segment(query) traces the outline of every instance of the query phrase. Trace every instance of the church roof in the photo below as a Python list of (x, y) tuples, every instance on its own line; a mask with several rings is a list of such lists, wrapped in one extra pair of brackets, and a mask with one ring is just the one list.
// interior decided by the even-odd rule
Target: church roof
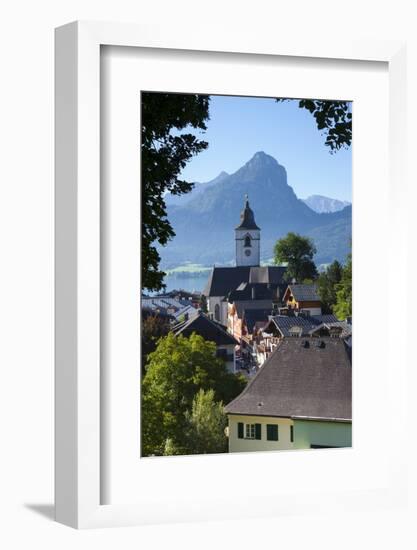
[(255, 224), (254, 214), (252, 210), (249, 206), (248, 196), (246, 194), (245, 202), (245, 206), (240, 215), (240, 224), (235, 228), (237, 229), (260, 230), (260, 228)]
[(239, 266), (237, 267), (214, 267), (210, 275), (206, 286), (203, 292), (204, 296), (220, 296), (224, 297), (237, 288), (243, 283), (251, 283), (282, 284), (284, 275), (286, 268), (279, 266), (252, 267), (248, 266)]
[(279, 289), (280, 285), (276, 283), (242, 283), (228, 295), (228, 300), (230, 304), (236, 301), (265, 300), (271, 300), (271, 302), (278, 299), (280, 294)]

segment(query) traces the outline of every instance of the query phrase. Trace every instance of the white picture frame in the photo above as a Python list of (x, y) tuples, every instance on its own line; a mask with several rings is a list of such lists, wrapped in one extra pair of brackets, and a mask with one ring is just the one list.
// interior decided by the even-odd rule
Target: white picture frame
[[(116, 46), (276, 56), (286, 56), (303, 59), (318, 58), (359, 61), (375, 61), (388, 63), (389, 93), (389, 183), (401, 191), (405, 188), (404, 164), (405, 138), (405, 86), (406, 70), (405, 43), (382, 40), (342, 41), (331, 45), (323, 41), (256, 34), (250, 36), (238, 31), (218, 32), (214, 38), (211, 32), (185, 35), (166, 28), (107, 23), (76, 22), (56, 29), (56, 503), (56, 520), (76, 528), (112, 526), (216, 517), (234, 517), (222, 510), (221, 498), (190, 514), (174, 500), (167, 498), (162, 511), (160, 501), (152, 504), (153, 494), (145, 495), (150, 501), (147, 508), (132, 503), (102, 504), (102, 454), (107, 451), (103, 445), (102, 420), (107, 413), (102, 404), (100, 367), (101, 355), (101, 328), (100, 173), (100, 46)], [(406, 479), (397, 471), (402, 459), (404, 433), (400, 434), (395, 448), (389, 456), (390, 475), (383, 487), (362, 492), (355, 495), (343, 493), (329, 497), (333, 503), (337, 497), (345, 508), (372, 505), (377, 502), (391, 505), (404, 500)], [(272, 515), (290, 510), (302, 512), (313, 504), (320, 510), (316, 492), (309, 495), (288, 494), (285, 503), (269, 507)], [(397, 405), (401, 400), (405, 386), (407, 361), (405, 347), (398, 355), (398, 376), (390, 380)], [(401, 204), (393, 204), (397, 235), (406, 243), (406, 220), (401, 218)], [(403, 246), (398, 252), (404, 258), (407, 252)], [(402, 405), (397, 415), (406, 415)]]

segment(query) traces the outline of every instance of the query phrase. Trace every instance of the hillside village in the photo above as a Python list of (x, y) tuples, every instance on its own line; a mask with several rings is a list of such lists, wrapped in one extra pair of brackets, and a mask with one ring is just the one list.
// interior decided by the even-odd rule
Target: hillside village
[[(255, 221), (255, 215), (246, 196), (238, 224), (235, 228), (235, 267), (214, 267), (201, 294), (176, 291), (154, 297), (141, 296), (142, 320), (151, 319), (159, 321), (160, 331), (155, 335), (153, 349), (160, 346), (158, 338), (174, 338), (181, 342), (198, 336), (204, 341), (212, 343), (214, 356), (227, 371), (228, 383), (233, 385), (232, 377), (238, 378), (240, 386), (223, 401), (224, 413), (227, 417), (227, 425), (222, 428), (227, 440), (225, 451), (236, 452), (341, 447), (351, 447), (352, 407), (351, 393), (352, 387), (352, 321), (350, 317), (342, 319), (327, 311), (321, 299), (316, 281), (288, 280), (286, 266), (261, 266), (261, 229)], [(146, 454), (183, 454), (179, 451), (169, 450), (172, 442), (169, 437), (164, 443), (165, 449)], [(204, 441), (199, 452), (213, 452), (213, 447), (204, 448)], [(164, 423), (175, 411), (168, 411), (163, 418)], [(149, 419), (148, 434), (155, 429)], [(156, 364), (155, 354), (150, 353), (151, 360)], [(171, 349), (176, 344), (170, 340)]]

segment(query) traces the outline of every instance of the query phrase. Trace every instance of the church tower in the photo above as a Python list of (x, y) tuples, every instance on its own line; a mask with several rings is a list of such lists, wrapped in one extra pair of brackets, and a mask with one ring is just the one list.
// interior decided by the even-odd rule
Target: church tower
[(245, 205), (240, 215), (240, 223), (235, 229), (236, 255), (236, 266), (260, 266), (260, 228), (255, 224), (254, 214), (249, 205), (248, 194), (245, 197)]

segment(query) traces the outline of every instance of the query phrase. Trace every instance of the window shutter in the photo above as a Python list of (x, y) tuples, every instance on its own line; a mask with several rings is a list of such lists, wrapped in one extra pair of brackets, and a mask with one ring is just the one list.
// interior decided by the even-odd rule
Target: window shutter
[(260, 440), (261, 440), (261, 424), (255, 424), (255, 439)]
[(278, 441), (279, 437), (278, 436), (278, 425), (273, 424), (267, 424), (267, 440), (272, 441)]
[(238, 425), (238, 438), (243, 438), (244, 436), (244, 424), (241, 422), (239, 422)]

